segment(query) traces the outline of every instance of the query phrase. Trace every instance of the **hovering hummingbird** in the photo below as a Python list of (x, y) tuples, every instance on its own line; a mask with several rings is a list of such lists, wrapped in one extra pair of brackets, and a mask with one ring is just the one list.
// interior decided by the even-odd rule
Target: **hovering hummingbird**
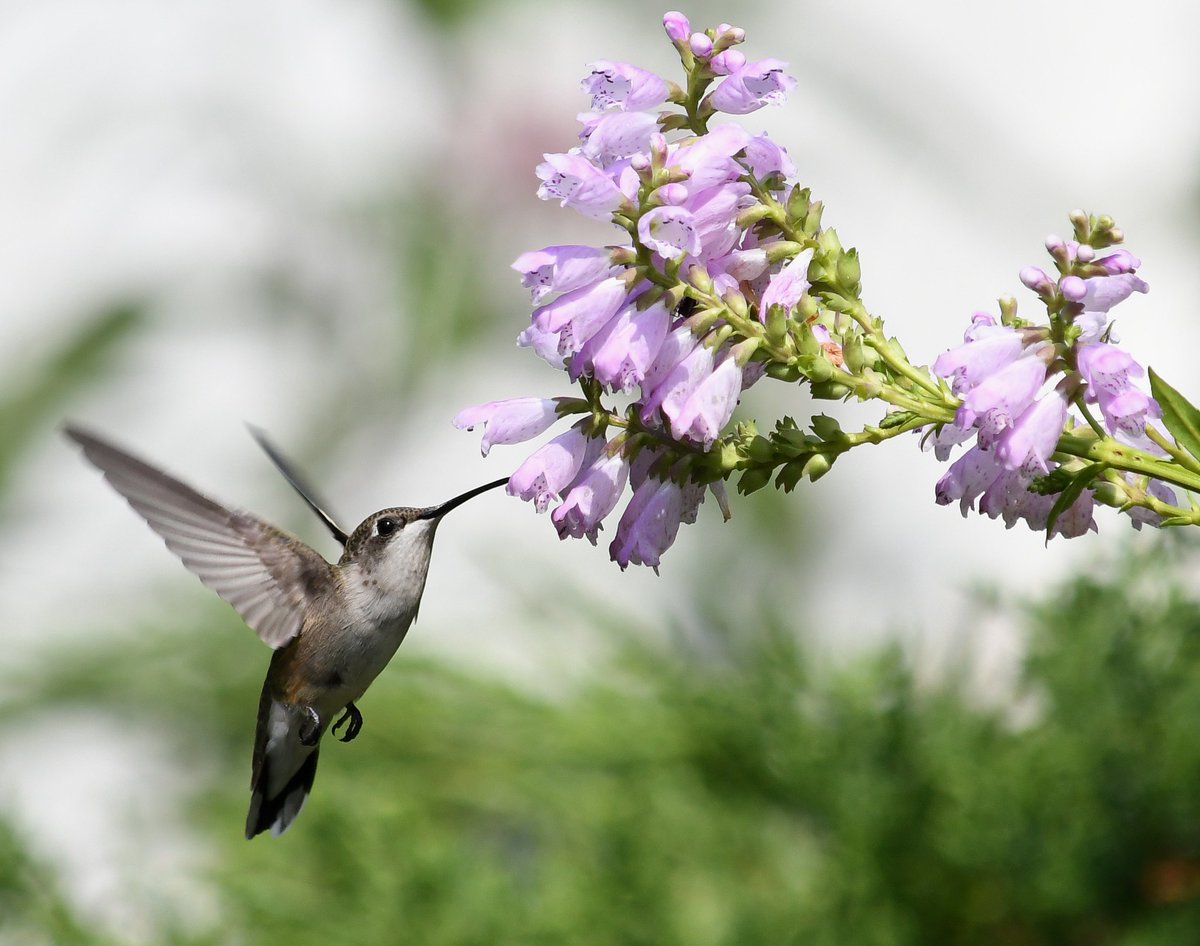
[(280, 471), (345, 549), (335, 565), (304, 543), (250, 513), (226, 507), (98, 437), (71, 425), (65, 434), (81, 446), (86, 457), (201, 581), (228, 602), (274, 652), (260, 696), (252, 769), (251, 798), (245, 829), (247, 840), (269, 828), (277, 836), (296, 818), (313, 784), (321, 737), (340, 710), (331, 732), (347, 743), (358, 735), (363, 719), (355, 704), (396, 652), (416, 614), (424, 589), (435, 531), (443, 516), (471, 498), (506, 482), (500, 479), (468, 491), (440, 505), (422, 508), (392, 507), (372, 514), (349, 534), (342, 530), (295, 469), (275, 450), (261, 431), (250, 431)]

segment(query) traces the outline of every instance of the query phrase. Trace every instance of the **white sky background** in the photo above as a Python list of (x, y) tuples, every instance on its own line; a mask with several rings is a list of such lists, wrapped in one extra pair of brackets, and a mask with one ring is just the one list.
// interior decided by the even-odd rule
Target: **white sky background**
[[(327, 553), (333, 552), (241, 430), (244, 419), (263, 424), (284, 445), (305, 441), (305, 422), (329, 391), (380, 370), (372, 351), (401, 324), (390, 230), (370, 210), (396, 198), (419, 168), (445, 167), (448, 209), (473, 214), (476, 245), (450, 247), (512, 312), (494, 352), (441, 372), (417, 404), (398, 404), (351, 437), (343, 456), (312, 458), (313, 474), (349, 520), (391, 504), (432, 502), (516, 467), (523, 448), (498, 448), (481, 463), (477, 436), (454, 432), (448, 420), (461, 405), (515, 394), (567, 394), (566, 379), (506, 343), (526, 322), (528, 298), (506, 266), (522, 250), (551, 243), (616, 239), (579, 216), (537, 202), (533, 167), (542, 152), (569, 148), (585, 101), (577, 84), (592, 59), (625, 59), (677, 76), (655, 5), (532, 3), (491, 11), (452, 34), (439, 34), (401, 2), (327, 0), (9, 0), (0, 10), (0, 379), (18, 379), (89, 315), (117, 298), (151, 297), (154, 325), (110, 382), (67, 410), (217, 497), (290, 524)], [(1016, 276), (1022, 265), (1042, 262), (1045, 234), (1067, 234), (1066, 212), (1078, 206), (1116, 216), (1153, 289), (1119, 308), (1120, 337), (1132, 352), (1195, 397), (1200, 234), (1200, 72), (1194, 67), (1200, 8), (1176, 3), (1134, 16), (1127, 3), (875, 3), (689, 5), (695, 26), (733, 18), (748, 31), (747, 56), (784, 58), (801, 81), (786, 105), (745, 118), (784, 143), (845, 243), (861, 250), (866, 300), (919, 363), (958, 341), (972, 311), (1011, 291), (1032, 307)], [(406, 646), (454, 653), (543, 683), (577, 658), (587, 614), (572, 628), (530, 627), (526, 603), (580, 585), (658, 624), (686, 609), (696, 589), (728, 573), (734, 600), (796, 596), (834, 617), (826, 639), (900, 631), (923, 645), (962, 641), (963, 588), (982, 578), (1025, 592), (1086, 563), (1128, 529), (1111, 511), (1097, 510), (1102, 534), (1069, 545), (933, 505), (939, 464), (909, 441), (854, 452), (815, 488), (804, 484), (783, 508), (822, 553), (739, 570), (738, 549), (752, 547), (768, 499), (734, 497), (734, 522), (722, 525), (710, 503), (667, 555), (661, 579), (642, 569), (620, 574), (601, 548), (558, 542), (548, 520), (498, 495), (479, 500), (442, 526), (420, 621)], [(0, 615), (21, 647), (65, 646), (64, 632), (110, 627), (207, 595), (67, 445), (49, 430), (14, 483), (0, 540)], [(763, 422), (780, 412), (814, 413), (793, 391), (763, 382), (746, 405)], [(266, 278), (287, 287), (297, 318), (261, 290)], [(867, 421), (877, 415), (822, 402), (816, 410)]]

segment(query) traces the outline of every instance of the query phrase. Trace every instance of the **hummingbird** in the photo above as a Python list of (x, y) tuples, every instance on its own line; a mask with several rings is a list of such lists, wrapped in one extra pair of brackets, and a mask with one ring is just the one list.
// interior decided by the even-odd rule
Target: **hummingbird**
[(507, 482), (506, 478), (487, 483), (433, 507), (392, 507), (373, 513), (348, 534), (337, 523), (298, 472), (255, 427), (250, 431), (274, 464), (345, 549), (336, 565), (300, 540), (251, 513), (219, 504), (159, 469), (79, 427), (68, 425), (64, 432), (201, 582), (229, 603), (273, 652), (260, 697), (252, 762), (251, 797), (245, 828), (247, 840), (268, 829), (278, 836), (295, 820), (313, 786), (321, 737), (334, 719), (332, 735), (346, 743), (356, 738), (363, 724), (356, 702), (392, 658), (416, 616), (423, 592), (436, 528), (446, 514), (472, 498)]

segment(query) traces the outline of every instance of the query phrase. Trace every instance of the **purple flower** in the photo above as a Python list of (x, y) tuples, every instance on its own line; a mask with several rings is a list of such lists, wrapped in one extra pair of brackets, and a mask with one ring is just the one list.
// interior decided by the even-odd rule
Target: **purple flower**
[(1046, 376), (1046, 363), (1034, 352), (1017, 359), (981, 381), (966, 394), (956, 416), (956, 425), (966, 428), (976, 424), (979, 428), (979, 444), (984, 450), (989, 449), (1002, 432), (1031, 404)]
[(956, 500), (960, 501), (960, 510), (964, 518), (974, 506), (974, 502), (1003, 471), (993, 454), (976, 445), (965, 452), (938, 481), (935, 488), (935, 500), (941, 506)]
[(652, 209), (638, 220), (638, 239), (646, 246), (666, 259), (675, 260), (687, 255), (696, 256), (700, 252), (701, 242), (692, 213), (682, 207), (664, 206)]
[[(664, 381), (687, 356), (696, 348), (698, 341), (687, 325), (680, 325), (669, 332), (650, 366), (646, 371), (641, 383), (642, 393), (641, 401), (646, 402), (653, 391), (661, 386)], [(648, 417), (650, 412), (643, 412), (643, 418)]]
[[(1075, 538), (1083, 535), (1090, 531), (1097, 532), (1098, 528), (1093, 516), (1094, 506), (1094, 497), (1091, 490), (1085, 489), (1074, 503), (1060, 514), (1050, 535), (1063, 535), (1066, 539)], [(1037, 528), (1045, 528), (1045, 522)]]
[(543, 200), (558, 199), (562, 206), (570, 206), (586, 216), (605, 220), (626, 201), (626, 196), (611, 177), (581, 154), (567, 153), (544, 154), (545, 162), (537, 166), (536, 173), (542, 182), (536, 195)]
[(1140, 390), (1131, 386), (1114, 395), (1102, 390), (1098, 400), (1108, 430), (1120, 439), (1153, 452), (1159, 452), (1160, 448), (1145, 436), (1146, 419), (1161, 417), (1161, 409), (1155, 400)]
[(643, 112), (609, 112), (589, 117), (581, 134), (583, 155), (599, 167), (607, 169), (618, 162), (645, 151), (649, 144), (650, 136), (658, 130), (654, 115)]
[(531, 348), (540, 358), (552, 367), (557, 368), (562, 368), (566, 359), (559, 351), (559, 333), (541, 330), (535, 325), (530, 325), (517, 336), (517, 346)]
[(979, 326), (974, 333), (974, 340), (967, 342), (940, 355), (933, 364), (933, 372), (941, 377), (951, 379), (951, 389), (957, 395), (962, 395), (1019, 358), (1024, 350), (1024, 343), (1019, 333), (1004, 326), (987, 327)]
[[(682, 405), (703, 380), (713, 372), (714, 356), (710, 348), (702, 344), (697, 344), (667, 371), (664, 376), (642, 400), (641, 417), (644, 422), (649, 423), (654, 411), (661, 406), (665, 416), (677, 415)], [(643, 393), (650, 382), (649, 376), (643, 386)]]
[(583, 470), (567, 492), (561, 505), (554, 509), (551, 516), (561, 539), (570, 536), (576, 538), (586, 536), (594, 546), (602, 521), (614, 509), (624, 490), (629, 474), (629, 462), (619, 453), (610, 456), (602, 452), (597, 460)]
[(751, 282), (757, 279), (767, 271), (769, 264), (766, 251), (760, 247), (744, 249), (735, 249), (723, 256), (707, 259), (705, 266), (713, 283), (715, 294), (721, 295), (730, 290), (739, 289), (741, 282)]
[(511, 268), (521, 273), (523, 286), (531, 290), (533, 305), (539, 305), (547, 295), (557, 292), (566, 292), (600, 280), (614, 268), (607, 250), (602, 248), (578, 245), (557, 245), (523, 253), (512, 263)]
[(1149, 292), (1149, 285), (1130, 271), (1116, 275), (1098, 276), (1084, 280), (1087, 291), (1081, 302), (1085, 311), (1107, 313), (1113, 307), (1126, 299), (1135, 292), (1144, 293)]
[(996, 458), (1008, 469), (1020, 471), (1028, 477), (1038, 472), (1045, 474), (1049, 472), (1047, 460), (1055, 451), (1062, 433), (1068, 410), (1067, 396), (1061, 391), (1056, 389), (1035, 402), (1023, 412), (1013, 425), (1000, 436), (995, 449)]
[(689, 439), (702, 445), (704, 450), (708, 450), (732, 415), (742, 388), (742, 370), (731, 351), (722, 360), (711, 373), (704, 377), (682, 398), (667, 397), (662, 404), (663, 413), (668, 417), (672, 434), (677, 440)]
[(749, 185), (742, 182), (731, 182), (703, 191), (693, 190), (685, 206), (691, 214), (691, 222), (700, 241), (700, 249), (694, 255), (704, 259), (723, 256), (733, 248), (741, 234), (735, 218), (750, 190)]
[(493, 444), (511, 444), (526, 441), (544, 432), (557, 420), (556, 406), (559, 399), (542, 399), (530, 397), (519, 397), (490, 402), (461, 410), (454, 418), (453, 423), (456, 428), (471, 430), (479, 424), (484, 424), (484, 433), (481, 442), (481, 454), (487, 456)]
[[(1145, 483), (1145, 492), (1159, 501), (1173, 506), (1178, 505), (1177, 497), (1173, 489), (1161, 481), (1151, 478)], [(1131, 520), (1134, 529), (1140, 531), (1144, 523), (1158, 528), (1162, 520), (1162, 516), (1144, 507), (1132, 507), (1126, 511)], [(1135, 483), (1135, 476), (1131, 473), (1125, 473), (1124, 478), (1131, 483)]]
[(626, 281), (614, 275), (563, 294), (553, 301), (534, 310), (532, 317), (534, 326), (543, 333), (559, 333), (558, 351), (563, 355), (572, 355), (615, 315), (627, 298), (628, 293)]
[(1076, 349), (1076, 361), (1078, 369), (1088, 386), (1085, 394), (1088, 401), (1097, 401), (1102, 391), (1114, 396), (1130, 387), (1132, 377), (1140, 377), (1145, 371), (1128, 353), (1114, 345), (1100, 342), (1080, 345)]
[(795, 78), (782, 74), (786, 64), (776, 59), (765, 59), (746, 64), (740, 69), (725, 78), (709, 97), (710, 104), (716, 110), (730, 114), (747, 114), (769, 104), (779, 104), (796, 83)]
[(794, 257), (776, 273), (771, 277), (766, 289), (762, 294), (759, 307), (759, 319), (765, 322), (771, 306), (778, 305), (790, 313), (810, 287), (807, 275), (812, 255), (812, 250), (807, 250)]
[(1133, 272), (1142, 265), (1142, 261), (1123, 248), (1117, 248), (1109, 255), (1095, 261), (1096, 265), (1101, 267), (1110, 275), (1115, 275)]
[(716, 127), (700, 138), (677, 148), (671, 156), (669, 164), (672, 169), (688, 174), (688, 187), (691, 192), (698, 193), (720, 185), (735, 181), (744, 173), (744, 169), (732, 156), (743, 150), (750, 139), (750, 135), (739, 125), (729, 123)]
[(532, 500), (538, 513), (544, 512), (551, 500), (573, 481), (582, 465), (589, 448), (589, 440), (577, 424), (564, 433), (549, 441), (528, 457), (525, 461), (510, 477), (507, 488), (508, 494), (524, 500)]
[(662, 553), (675, 541), (683, 511), (683, 500), (681, 488), (671, 481), (647, 478), (636, 489), (618, 524), (614, 538), (610, 546), (610, 555), (623, 570), (630, 564), (644, 564), (657, 569)]
[(590, 73), (581, 83), (583, 91), (592, 96), (592, 109), (596, 111), (615, 109), (626, 111), (634, 111), (654, 108), (667, 98), (667, 84), (663, 79), (651, 72), (627, 63), (603, 61), (598, 61), (589, 65)]
[[(671, 317), (663, 300), (658, 301), (640, 312), (634, 303), (629, 305), (584, 347), (576, 357), (590, 363), (592, 376), (611, 390), (629, 391), (642, 382), (646, 372), (653, 362), (667, 334)], [(573, 374), (579, 375), (573, 365)]]
[(749, 139), (744, 148), (743, 162), (760, 181), (771, 175), (777, 173), (788, 179), (796, 175), (796, 169), (785, 149), (774, 142), (765, 133)]

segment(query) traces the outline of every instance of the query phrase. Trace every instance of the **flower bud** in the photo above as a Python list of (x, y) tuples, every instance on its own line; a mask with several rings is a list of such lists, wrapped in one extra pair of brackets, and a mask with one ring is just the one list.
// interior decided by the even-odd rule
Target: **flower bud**
[(1071, 275), (1062, 278), (1059, 283), (1059, 289), (1064, 298), (1071, 302), (1079, 302), (1087, 295), (1087, 289), (1084, 280), (1077, 276)]
[(663, 25), (667, 35), (674, 43), (681, 43), (688, 39), (691, 31), (688, 19), (683, 13), (676, 11), (671, 11), (664, 14)]
[(1049, 295), (1053, 291), (1054, 285), (1046, 273), (1038, 267), (1029, 266), (1022, 269), (1019, 274), (1020, 281), (1028, 288), (1043, 296)]
[(710, 59), (710, 67), (716, 75), (728, 75), (736, 71), (746, 64), (746, 56), (739, 51), (730, 49), (718, 54)]
[(697, 58), (703, 59), (711, 55), (713, 48), (713, 41), (704, 33), (697, 32), (692, 34), (689, 40), (689, 45), (692, 52)]

